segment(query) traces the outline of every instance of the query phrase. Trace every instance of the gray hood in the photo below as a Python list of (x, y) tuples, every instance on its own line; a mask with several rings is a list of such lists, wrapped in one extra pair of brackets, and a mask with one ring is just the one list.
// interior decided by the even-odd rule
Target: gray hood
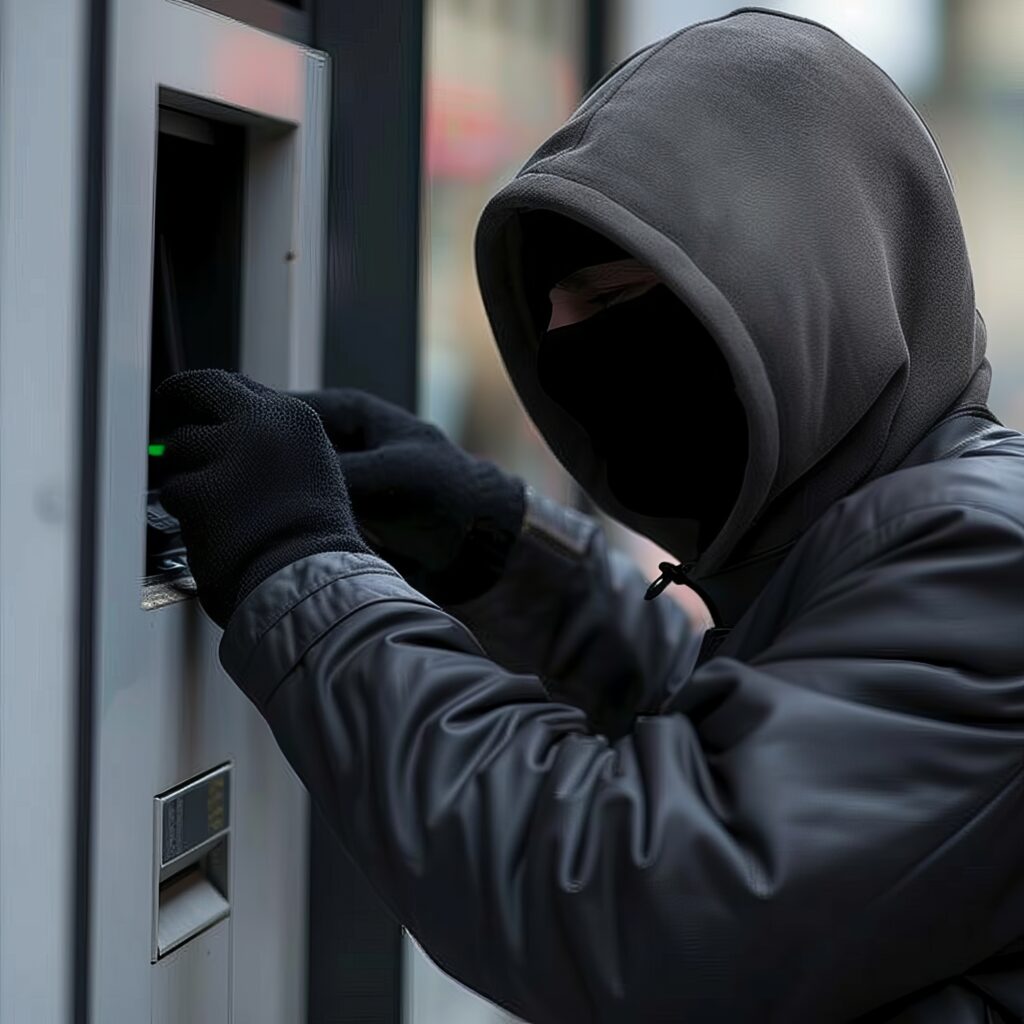
[[(756, 9), (743, 9), (721, 19), (692, 26), (636, 54), (604, 78), (570, 119), (487, 205), (477, 232), (477, 265), (482, 295), (505, 365), (522, 402), (559, 460), (603, 510), (695, 566), (698, 580), (735, 561), (794, 540), (834, 501), (872, 478), (893, 470), (933, 425), (959, 410), (984, 410), (989, 380), (982, 322), (975, 309), (972, 277), (950, 180), (933, 138), (910, 103), (881, 70), (831, 31), (812, 22)], [(747, 418), (749, 456), (740, 493), (722, 529), (698, 552), (692, 521), (634, 515), (609, 493), (602, 463), (582, 427), (544, 393), (537, 380), (537, 294), (530, 294), (530, 247), (524, 242), (523, 213), (547, 210), (584, 224), (652, 267), (715, 339), (728, 363)], [(714, 445), (715, 422), (698, 436), (651, 436), (670, 473), (687, 445)], [(685, 392), (664, 393), (652, 369), (651, 401), (685, 401)]]

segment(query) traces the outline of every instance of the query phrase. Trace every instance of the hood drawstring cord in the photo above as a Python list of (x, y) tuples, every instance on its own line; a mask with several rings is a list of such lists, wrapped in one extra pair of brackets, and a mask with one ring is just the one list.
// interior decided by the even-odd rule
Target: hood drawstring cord
[(663, 562), (658, 565), (661, 573), (649, 586), (645, 594), (645, 600), (649, 601), (658, 597), (670, 584), (683, 585), (689, 582), (688, 573), (692, 570), (694, 563), (688, 563), (674, 565), (668, 562)]

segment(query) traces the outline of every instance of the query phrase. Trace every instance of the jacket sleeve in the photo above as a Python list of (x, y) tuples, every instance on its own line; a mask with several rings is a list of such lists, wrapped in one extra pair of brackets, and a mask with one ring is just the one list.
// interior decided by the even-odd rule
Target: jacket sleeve
[(669, 689), (688, 673), (698, 654), (703, 631), (695, 628), (686, 612), (667, 596), (653, 602), (643, 600), (649, 582), (626, 556), (609, 549), (603, 532), (593, 519), (563, 507), (529, 490), (524, 526), (500, 581), (480, 598), (446, 609), (469, 627), (490, 658), (511, 671), (538, 675), (552, 696), (583, 709), (595, 731), (614, 737), (626, 732), (637, 714), (653, 712)]
[(230, 623), (220, 653), (228, 671), (262, 711), (298, 774), (380, 896), (445, 971), (534, 1024), (574, 1021), (840, 1021), (970, 966), (1018, 935), (1024, 916), (1022, 753), (1024, 749), (1024, 668), (1020, 642), (1024, 557), (1019, 527), (982, 510), (949, 509), (910, 514), (821, 559), (792, 557), (760, 597), (779, 612), (757, 657), (717, 656), (704, 663), (661, 709), (614, 742), (591, 731), (580, 709), (551, 700), (535, 675), (511, 673), (486, 658), (468, 631), (370, 556), (319, 555), (281, 571), (252, 593)]

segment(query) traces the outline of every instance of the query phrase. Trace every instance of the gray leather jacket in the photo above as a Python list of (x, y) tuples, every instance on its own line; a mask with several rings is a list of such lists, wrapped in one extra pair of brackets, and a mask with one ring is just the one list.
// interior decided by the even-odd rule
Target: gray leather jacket
[(222, 662), (260, 710), (339, 838), (387, 904), (445, 971), (535, 1024), (590, 1021), (797, 1022), (809, 1021), (990, 1022), (1024, 1020), (1024, 738), (1024, 436), (972, 417), (959, 417), (934, 430), (904, 466), (838, 501), (747, 593), (725, 639), (712, 654), (671, 600), (642, 601), (647, 581), (607, 548), (591, 520), (536, 502), (504, 580), (469, 607), (442, 611), (376, 557), (327, 553), (296, 563), (265, 581), (238, 609), (222, 640)]

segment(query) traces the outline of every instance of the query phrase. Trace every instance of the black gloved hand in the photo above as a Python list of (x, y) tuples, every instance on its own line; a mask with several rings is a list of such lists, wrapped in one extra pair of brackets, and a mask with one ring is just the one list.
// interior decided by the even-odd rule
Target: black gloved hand
[(480, 595), (497, 581), (521, 528), (525, 506), (524, 484), (488, 461), (472, 457), (447, 439), (438, 428), (371, 394), (351, 389), (337, 389), (298, 395), (318, 411), (338, 456), (361, 530), (372, 546), (419, 590), (441, 604), (455, 604)]
[(223, 370), (200, 370), (177, 374), (160, 385), (155, 394), (156, 427), (166, 444), (167, 478), (160, 494), (165, 508), (179, 519), (201, 604), (213, 620), (223, 627), (241, 600), (256, 586), (279, 569), (309, 555), (330, 551), (369, 552), (358, 531), (338, 462), (316, 413), (303, 401)]

